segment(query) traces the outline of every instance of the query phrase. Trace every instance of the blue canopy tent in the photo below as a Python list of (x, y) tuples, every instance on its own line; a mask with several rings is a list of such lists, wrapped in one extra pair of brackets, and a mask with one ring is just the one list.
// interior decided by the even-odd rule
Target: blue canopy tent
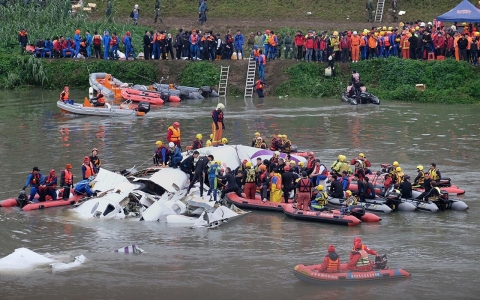
[(480, 10), (475, 7), (472, 3), (467, 0), (463, 0), (462, 2), (452, 9), (444, 14), (437, 17), (436, 20), (446, 22), (480, 22)]

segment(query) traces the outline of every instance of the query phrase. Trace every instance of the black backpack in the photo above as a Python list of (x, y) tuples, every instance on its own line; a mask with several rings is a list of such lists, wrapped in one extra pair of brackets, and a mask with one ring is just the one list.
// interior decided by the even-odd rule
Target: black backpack
[(130, 14), (130, 18), (133, 18), (134, 16), (134, 14), (133, 9)]

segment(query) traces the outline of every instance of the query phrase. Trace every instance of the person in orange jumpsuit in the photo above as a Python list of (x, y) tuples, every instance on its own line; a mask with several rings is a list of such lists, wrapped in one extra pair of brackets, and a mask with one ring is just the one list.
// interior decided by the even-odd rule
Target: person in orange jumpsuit
[(400, 42), (400, 47), (402, 51), (402, 55), (403, 59), (409, 59), (410, 57), (410, 44), (408, 40), (411, 35), (410, 33), (405, 33), (407, 34), (402, 34), (402, 36)]
[(224, 122), (224, 118), (223, 109), (226, 107), (221, 103), (219, 103), (216, 108), (216, 109), (212, 111), (212, 133), (213, 137), (212, 144), (213, 146), (217, 146), (221, 144), (222, 138), (222, 132), (225, 128)]
[(360, 49), (361, 39), (359, 35), (358, 36), (357, 31), (354, 31), (352, 36), (351, 37), (351, 51), (352, 61), (353, 63), (358, 62), (359, 58)]
[[(378, 256), (378, 254), (375, 250), (371, 249), (367, 246), (363, 244), (361, 238), (359, 237), (355, 237), (353, 242), (354, 246), (352, 250), (353, 251), (355, 251), (357, 243), (360, 243), (361, 245), (361, 249), (366, 251), (367, 253), (368, 254)], [(350, 255), (350, 259), (352, 259), (353, 252)]]
[(460, 55), (458, 45), (458, 41), (460, 38), (461, 37), (459, 33), (455, 33), (454, 38), (454, 43), (455, 55), (455, 59), (458, 61), (460, 61)]
[(316, 270), (320, 272), (335, 272), (339, 271), (340, 267), (340, 258), (338, 254), (336, 252), (334, 245), (329, 245), (328, 249), (326, 250), (328, 251), (327, 255), (325, 255), (324, 259), (321, 265), (314, 268), (314, 270)]

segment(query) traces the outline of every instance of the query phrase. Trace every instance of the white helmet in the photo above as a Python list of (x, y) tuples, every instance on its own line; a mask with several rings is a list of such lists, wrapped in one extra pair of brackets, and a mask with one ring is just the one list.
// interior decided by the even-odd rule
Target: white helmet
[(222, 110), (226, 107), (221, 103), (219, 103), (216, 108), (218, 111), (219, 109)]
[(357, 35), (357, 31), (353, 31), (353, 35)]
[(137, 4), (135, 4), (134, 8), (137, 9), (138, 9), (139, 5)]
[(420, 27), (425, 27), (425, 23), (423, 22), (421, 22), (420, 25)]
[(169, 142), (169, 146), (170, 148), (174, 148), (175, 146), (176, 145), (172, 142)]

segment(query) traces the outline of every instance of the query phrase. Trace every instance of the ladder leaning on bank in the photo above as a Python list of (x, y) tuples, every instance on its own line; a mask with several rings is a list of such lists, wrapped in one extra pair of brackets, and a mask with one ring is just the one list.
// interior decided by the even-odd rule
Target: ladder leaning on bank
[(252, 98), (253, 98), (254, 88), (254, 84), (256, 69), (256, 61), (255, 57), (250, 56), (248, 63), (246, 81), (244, 96), (245, 99)]
[(382, 22), (384, 9), (385, 1), (383, 0), (378, 0), (377, 5), (377, 7), (375, 17), (375, 22)]
[(220, 78), (219, 82), (218, 91), (219, 97), (226, 97), (228, 81), (229, 69), (230, 66), (226, 66), (228, 67), (221, 66)]

